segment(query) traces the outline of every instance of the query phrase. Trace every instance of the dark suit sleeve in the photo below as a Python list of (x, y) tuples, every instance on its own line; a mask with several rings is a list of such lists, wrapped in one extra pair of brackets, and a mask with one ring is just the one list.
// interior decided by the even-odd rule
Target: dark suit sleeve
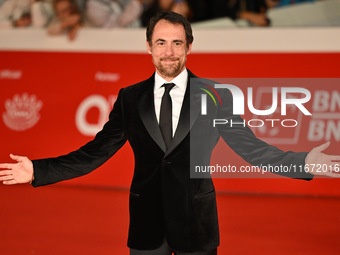
[(104, 126), (102, 130), (98, 132), (94, 139), (77, 150), (65, 155), (54, 158), (41, 159), (37, 160), (33, 160), (34, 172), (34, 180), (32, 184), (35, 187), (54, 183), (82, 176), (89, 173), (97, 168), (104, 163), (118, 151), (123, 146), (127, 139), (124, 130), (122, 99), (121, 100), (123, 88), (119, 93), (118, 97), (110, 114), (108, 122)]
[(270, 145), (263, 141), (257, 138), (248, 126), (238, 125), (233, 125), (233, 128), (229, 125), (232, 120), (235, 123), (243, 123), (244, 120), (238, 115), (233, 115), (232, 106), (233, 99), (231, 93), (227, 90), (220, 94), (224, 97), (222, 101), (223, 105), (218, 109), (218, 118), (223, 119), (227, 119), (229, 124), (225, 125), (217, 125), (218, 129), (221, 136), (228, 145), (240, 156), (246, 161), (252, 165), (257, 166), (267, 166), (277, 167), (284, 166), (291, 171), (286, 172), (282, 171), (274, 173), (293, 178), (311, 180), (314, 176), (306, 172), (303, 169), (307, 152), (303, 152), (283, 151), (274, 146)]

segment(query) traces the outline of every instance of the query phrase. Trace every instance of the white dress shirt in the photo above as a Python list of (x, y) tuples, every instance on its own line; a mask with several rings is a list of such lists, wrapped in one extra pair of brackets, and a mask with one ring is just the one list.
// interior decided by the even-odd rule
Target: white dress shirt
[(164, 93), (164, 87), (161, 86), (165, 83), (173, 83), (176, 85), (171, 89), (170, 94), (172, 101), (172, 124), (173, 126), (172, 131), (174, 136), (179, 121), (180, 113), (187, 85), (188, 79), (188, 73), (186, 69), (171, 81), (167, 81), (162, 78), (156, 71), (155, 76), (154, 97), (154, 101), (156, 117), (159, 124), (160, 113), (160, 109), (162, 97)]

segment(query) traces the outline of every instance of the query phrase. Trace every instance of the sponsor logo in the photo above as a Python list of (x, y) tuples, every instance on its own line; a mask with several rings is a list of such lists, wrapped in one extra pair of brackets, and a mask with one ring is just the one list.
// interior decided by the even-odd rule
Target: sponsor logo
[(22, 75), (22, 71), (20, 70), (10, 70), (6, 69), (4, 70), (0, 70), (0, 79), (12, 79), (14, 80), (21, 79)]
[(7, 99), (5, 102), (5, 106), (6, 112), (3, 113), (3, 120), (6, 126), (10, 129), (16, 131), (23, 131), (29, 129), (33, 127), (37, 124), (40, 119), (40, 115), (39, 112), (43, 105), (42, 101), (37, 99), (36, 95), (30, 95), (25, 93), (21, 95), (17, 94), (13, 95), (13, 99)]
[[(82, 134), (86, 136), (94, 136), (97, 132), (101, 130), (108, 118), (109, 113), (112, 108), (113, 102), (116, 100), (117, 96), (115, 95), (110, 96), (108, 99), (101, 95), (94, 94), (89, 96), (82, 101), (77, 110), (75, 120), (78, 131)], [(94, 108), (97, 109), (99, 113), (96, 123), (90, 123), (87, 118), (90, 110)]]
[(338, 90), (316, 90), (314, 93), (314, 98), (312, 106), (313, 114), (311, 122), (310, 120), (309, 129), (307, 135), (307, 139), (310, 141), (316, 141), (329, 140), (333, 139), (336, 141), (340, 141), (340, 94)]
[(117, 82), (120, 78), (120, 74), (118, 73), (106, 73), (98, 71), (95, 75), (95, 79), (96, 81), (105, 82)]

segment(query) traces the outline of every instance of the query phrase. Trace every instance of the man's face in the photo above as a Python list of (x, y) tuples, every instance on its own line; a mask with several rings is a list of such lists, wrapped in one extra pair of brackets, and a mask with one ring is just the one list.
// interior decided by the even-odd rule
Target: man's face
[(70, 16), (71, 14), (71, 5), (69, 1), (67, 0), (59, 2), (55, 5), (55, 11), (58, 18), (62, 20)]
[(170, 81), (178, 75), (184, 70), (186, 61), (186, 56), (190, 53), (191, 49), (191, 43), (188, 48), (186, 38), (185, 31), (183, 26), (179, 24), (173, 24), (165, 20), (161, 20), (155, 25), (152, 37), (152, 44), (147, 43), (148, 52), (152, 55), (153, 62), (159, 75), (165, 79), (165, 80)]

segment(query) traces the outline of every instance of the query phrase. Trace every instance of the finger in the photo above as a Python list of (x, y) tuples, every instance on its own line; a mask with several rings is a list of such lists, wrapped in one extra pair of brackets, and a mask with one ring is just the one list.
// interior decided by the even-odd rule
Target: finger
[(325, 175), (333, 178), (340, 178), (340, 174), (338, 173), (331, 172), (327, 172), (326, 174), (325, 172)]
[(6, 163), (2, 163), (1, 165), (0, 163), (0, 169), (12, 169), (13, 164)]
[(0, 176), (9, 175), (10, 175), (12, 174), (12, 170), (3, 170), (1, 171), (0, 172)]
[(10, 154), (10, 157), (14, 160), (20, 162), (24, 160), (22, 159), (26, 158), (21, 156)]
[(330, 143), (329, 141), (321, 145), (314, 148), (316, 150), (320, 152), (324, 151), (325, 150), (329, 147)]
[(340, 161), (340, 155), (330, 155), (330, 159), (333, 161)]
[(11, 185), (16, 184), (18, 183), (14, 180), (11, 180), (7, 181), (3, 181), (3, 184), (6, 185)]
[(340, 171), (340, 164), (338, 163), (336, 163), (332, 162), (334, 163), (330, 164), (330, 168), (331, 172), (339, 173)]
[(7, 176), (2, 176), (0, 177), (0, 181), (4, 181), (13, 180), (13, 176), (11, 175), (5, 175)]

